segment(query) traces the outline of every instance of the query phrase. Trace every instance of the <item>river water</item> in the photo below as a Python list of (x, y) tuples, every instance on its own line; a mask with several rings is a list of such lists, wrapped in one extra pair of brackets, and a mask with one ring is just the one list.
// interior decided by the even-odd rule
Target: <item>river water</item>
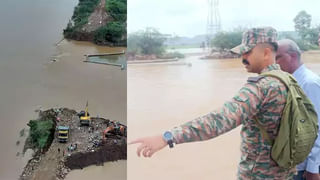
[[(224, 101), (231, 99), (246, 81), (249, 76), (256, 76), (247, 72), (239, 59), (213, 60), (200, 60), (198, 56), (189, 56), (181, 63), (130, 64), (128, 66), (128, 125), (130, 128), (129, 141), (140, 137), (159, 134), (170, 128), (176, 126), (221, 107)], [(222, 179), (230, 180), (236, 179), (237, 167), (240, 157), (240, 129), (239, 127), (210, 141), (191, 143), (176, 146), (172, 149), (167, 148), (159, 152), (149, 159), (136, 157), (136, 145), (132, 145), (128, 146), (128, 180), (152, 179), (153, 180), (175, 179), (192, 180), (199, 179), (203, 180)], [(303, 54), (303, 58), (306, 62), (306, 66), (311, 68), (315, 73), (320, 74), (320, 50)]]
[[(2, 0), (0, 4), (0, 84), (0, 117), (1, 121), (0, 132), (1, 151), (0, 156), (1, 161), (0, 168), (0, 179), (17, 179), (26, 163), (28, 156), (23, 157), (21, 153), (25, 137), (19, 137), (20, 130), (27, 127), (26, 123), (38, 115), (33, 111), (38, 108), (67, 107), (78, 111), (84, 109), (87, 99), (89, 102), (89, 110), (91, 114), (119, 121), (126, 124), (126, 70), (121, 71), (119, 67), (86, 63), (82, 63), (85, 54), (113, 52), (119, 52), (124, 48), (115, 48), (101, 47), (85, 42), (63, 41), (56, 46), (56, 43), (62, 39), (62, 32), (73, 13), (73, 8), (77, 5), (78, 0)], [(91, 166), (81, 171), (74, 171), (69, 174), (66, 179), (85, 179), (92, 177), (98, 179), (108, 176), (112, 179), (126, 179), (126, 160), (112, 163), (107, 163), (103, 166)], [(55, 62), (51, 62), (54, 58)]]

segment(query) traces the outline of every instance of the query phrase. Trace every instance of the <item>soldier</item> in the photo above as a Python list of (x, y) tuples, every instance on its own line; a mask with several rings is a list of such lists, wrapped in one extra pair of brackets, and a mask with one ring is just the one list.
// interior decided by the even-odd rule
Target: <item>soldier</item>
[[(238, 169), (238, 179), (292, 179), (295, 172), (295, 168), (285, 169), (278, 166), (271, 158), (271, 145), (262, 136), (255, 119), (266, 129), (270, 138), (274, 139), (277, 135), (281, 119), (281, 115), (286, 103), (287, 93), (286, 86), (277, 79), (269, 76), (263, 78), (259, 76), (249, 78), (248, 81), (230, 101), (225, 102), (222, 108), (217, 110), (167, 131), (162, 135), (141, 138), (133, 141), (129, 144), (140, 143), (137, 149), (138, 157), (142, 153), (144, 157), (149, 157), (166, 146), (173, 147), (173, 144), (179, 144), (189, 142), (200, 141), (214, 138), (235, 128), (242, 124), (241, 135), (241, 157)], [(242, 42), (240, 45), (232, 49), (232, 51), (242, 55), (242, 62), (249, 73), (250, 72), (260, 74), (260, 73), (275, 70), (280, 70), (280, 66), (275, 63), (277, 44), (276, 40), (277, 34), (276, 30), (270, 27), (254, 28), (248, 30), (243, 33)]]

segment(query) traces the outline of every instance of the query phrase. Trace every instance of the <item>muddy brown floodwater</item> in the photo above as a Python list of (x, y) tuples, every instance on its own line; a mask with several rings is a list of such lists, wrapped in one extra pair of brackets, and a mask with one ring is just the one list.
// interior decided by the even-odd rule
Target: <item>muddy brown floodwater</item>
[[(89, 111), (94, 116), (99, 115), (106, 118), (119, 121), (126, 124), (126, 70), (122, 71), (117, 67), (85, 63), (82, 62), (86, 53), (111, 52), (122, 50), (124, 48), (109, 48), (96, 46), (90, 43), (67, 41), (62, 41), (56, 48), (55, 44), (62, 39), (62, 31), (66, 26), (73, 13), (73, 10), (79, 0), (27, 0), (23, 1), (17, 0), (1, 0), (0, 5), (0, 20), (1, 24), (0, 33), (0, 117), (1, 124), (0, 129), (0, 157), (1, 161), (0, 168), (0, 178), (5, 180), (18, 179), (29, 157), (27, 154), (24, 158), (21, 154), (25, 137), (19, 137), (19, 131), (24, 128), (29, 120), (38, 117), (34, 110), (40, 106), (44, 109), (62, 106), (74, 109), (78, 111), (84, 108), (87, 100), (89, 101)], [(112, 163), (107, 163), (103, 166), (91, 166), (80, 171), (71, 172), (66, 178), (70, 180), (75, 179), (79, 180), (94, 177), (101, 179), (108, 176), (112, 179), (126, 179), (126, 160)], [(50, 63), (55, 58), (56, 62)], [(21, 143), (16, 144), (17, 140)]]
[[(128, 142), (139, 137), (161, 133), (169, 128), (179, 125), (218, 108), (235, 94), (252, 74), (247, 73), (239, 59), (213, 60), (199, 60), (198, 57), (192, 56), (185, 59), (186, 63), (142, 64), (133, 64), (128, 66), (128, 127), (130, 127)], [(229, 180), (236, 179), (237, 167), (240, 157), (240, 128), (238, 127), (230, 132), (208, 141), (178, 145), (171, 149), (167, 148), (159, 152), (149, 159), (136, 157), (136, 145), (130, 145), (128, 148), (128, 180), (139, 180), (143, 179), (162, 180), (166, 179), (168, 180), (177, 179), (192, 180), (199, 179), (203, 180), (222, 179)], [(320, 51), (311, 51), (303, 54), (303, 58), (306, 62), (306, 66), (311, 68), (315, 73), (320, 74)], [(186, 65), (192, 62), (192, 66)]]

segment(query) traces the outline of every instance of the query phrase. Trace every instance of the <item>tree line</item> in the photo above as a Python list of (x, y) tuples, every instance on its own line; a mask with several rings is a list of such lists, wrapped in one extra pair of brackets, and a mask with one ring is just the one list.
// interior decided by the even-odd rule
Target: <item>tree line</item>
[[(318, 38), (320, 31), (320, 25), (315, 26), (311, 26), (312, 16), (305, 11), (301, 11), (294, 17), (293, 21), (295, 25), (295, 32), (279, 32), (279, 39), (283, 39), (286, 38), (294, 40), (299, 46), (303, 50), (307, 50), (316, 49), (319, 47), (318, 42)], [(154, 54), (159, 55), (165, 53), (165, 48), (164, 43), (168, 37), (162, 34), (157, 30), (153, 28), (147, 28), (144, 30), (142, 30), (129, 34), (128, 39), (128, 52), (136, 54)], [(241, 43), (242, 35), (244, 28), (238, 28), (232, 31), (219, 32), (211, 39), (211, 43), (213, 47), (220, 51), (227, 51)]]
[(144, 30), (142, 30), (129, 34), (128, 38), (127, 49), (128, 53), (132, 54), (133, 55), (155, 55), (159, 58), (169, 59), (174, 58), (182, 58), (185, 56), (184, 55), (178, 52), (169, 52), (171, 53), (166, 52), (166, 49), (164, 43), (167, 40), (168, 36), (159, 32), (156, 28), (148, 27)]

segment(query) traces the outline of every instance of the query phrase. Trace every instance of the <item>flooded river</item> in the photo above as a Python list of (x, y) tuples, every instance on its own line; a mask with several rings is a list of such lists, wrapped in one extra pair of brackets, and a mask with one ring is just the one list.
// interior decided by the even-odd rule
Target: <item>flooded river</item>
[[(186, 63), (142, 64), (130, 64), (128, 67), (128, 125), (130, 128), (129, 141), (139, 137), (150, 135), (155, 135), (163, 132), (169, 128), (176, 126), (221, 107), (225, 100), (229, 100), (241, 87), (246, 81), (248, 76), (254, 76), (254, 74), (248, 74), (239, 59), (213, 60), (201, 60), (196, 56), (190, 56), (185, 59)], [(143, 158), (138, 158), (136, 154), (136, 145), (130, 145), (128, 148), (128, 180), (152, 179), (154, 180), (175, 179), (192, 180), (199, 179), (203, 180), (222, 179), (229, 180), (236, 179), (237, 167), (240, 157), (240, 129), (239, 127), (230, 132), (208, 141), (178, 145), (171, 149), (167, 148), (155, 154), (153, 158), (149, 159)], [(316, 52), (308, 52), (303, 55), (307, 66), (320, 75), (320, 51)]]
[[(28, 156), (23, 158), (21, 154), (24, 138), (19, 136), (19, 131), (26, 127), (26, 123), (38, 115), (33, 111), (40, 107), (44, 109), (58, 106), (71, 108), (78, 111), (84, 108), (87, 100), (89, 101), (89, 110), (91, 114), (119, 121), (126, 124), (126, 70), (122, 71), (119, 67), (86, 63), (82, 63), (85, 54), (113, 52), (123, 51), (123, 48), (115, 48), (99, 47), (87, 42), (62, 41), (56, 47), (56, 43), (62, 39), (62, 32), (71, 17), (78, 0), (27, 0), (23, 1), (13, 0), (2, 0), (0, 4), (0, 84), (0, 117), (1, 121), (0, 132), (1, 151), (0, 158), (2, 162), (0, 166), (0, 179), (17, 179), (26, 163)], [(126, 160), (113, 163), (107, 163), (103, 166), (92, 166), (80, 171), (71, 172), (66, 179), (88, 179), (89, 176), (98, 179), (108, 176), (112, 179), (126, 179)], [(20, 145), (15, 143), (20, 140)]]

